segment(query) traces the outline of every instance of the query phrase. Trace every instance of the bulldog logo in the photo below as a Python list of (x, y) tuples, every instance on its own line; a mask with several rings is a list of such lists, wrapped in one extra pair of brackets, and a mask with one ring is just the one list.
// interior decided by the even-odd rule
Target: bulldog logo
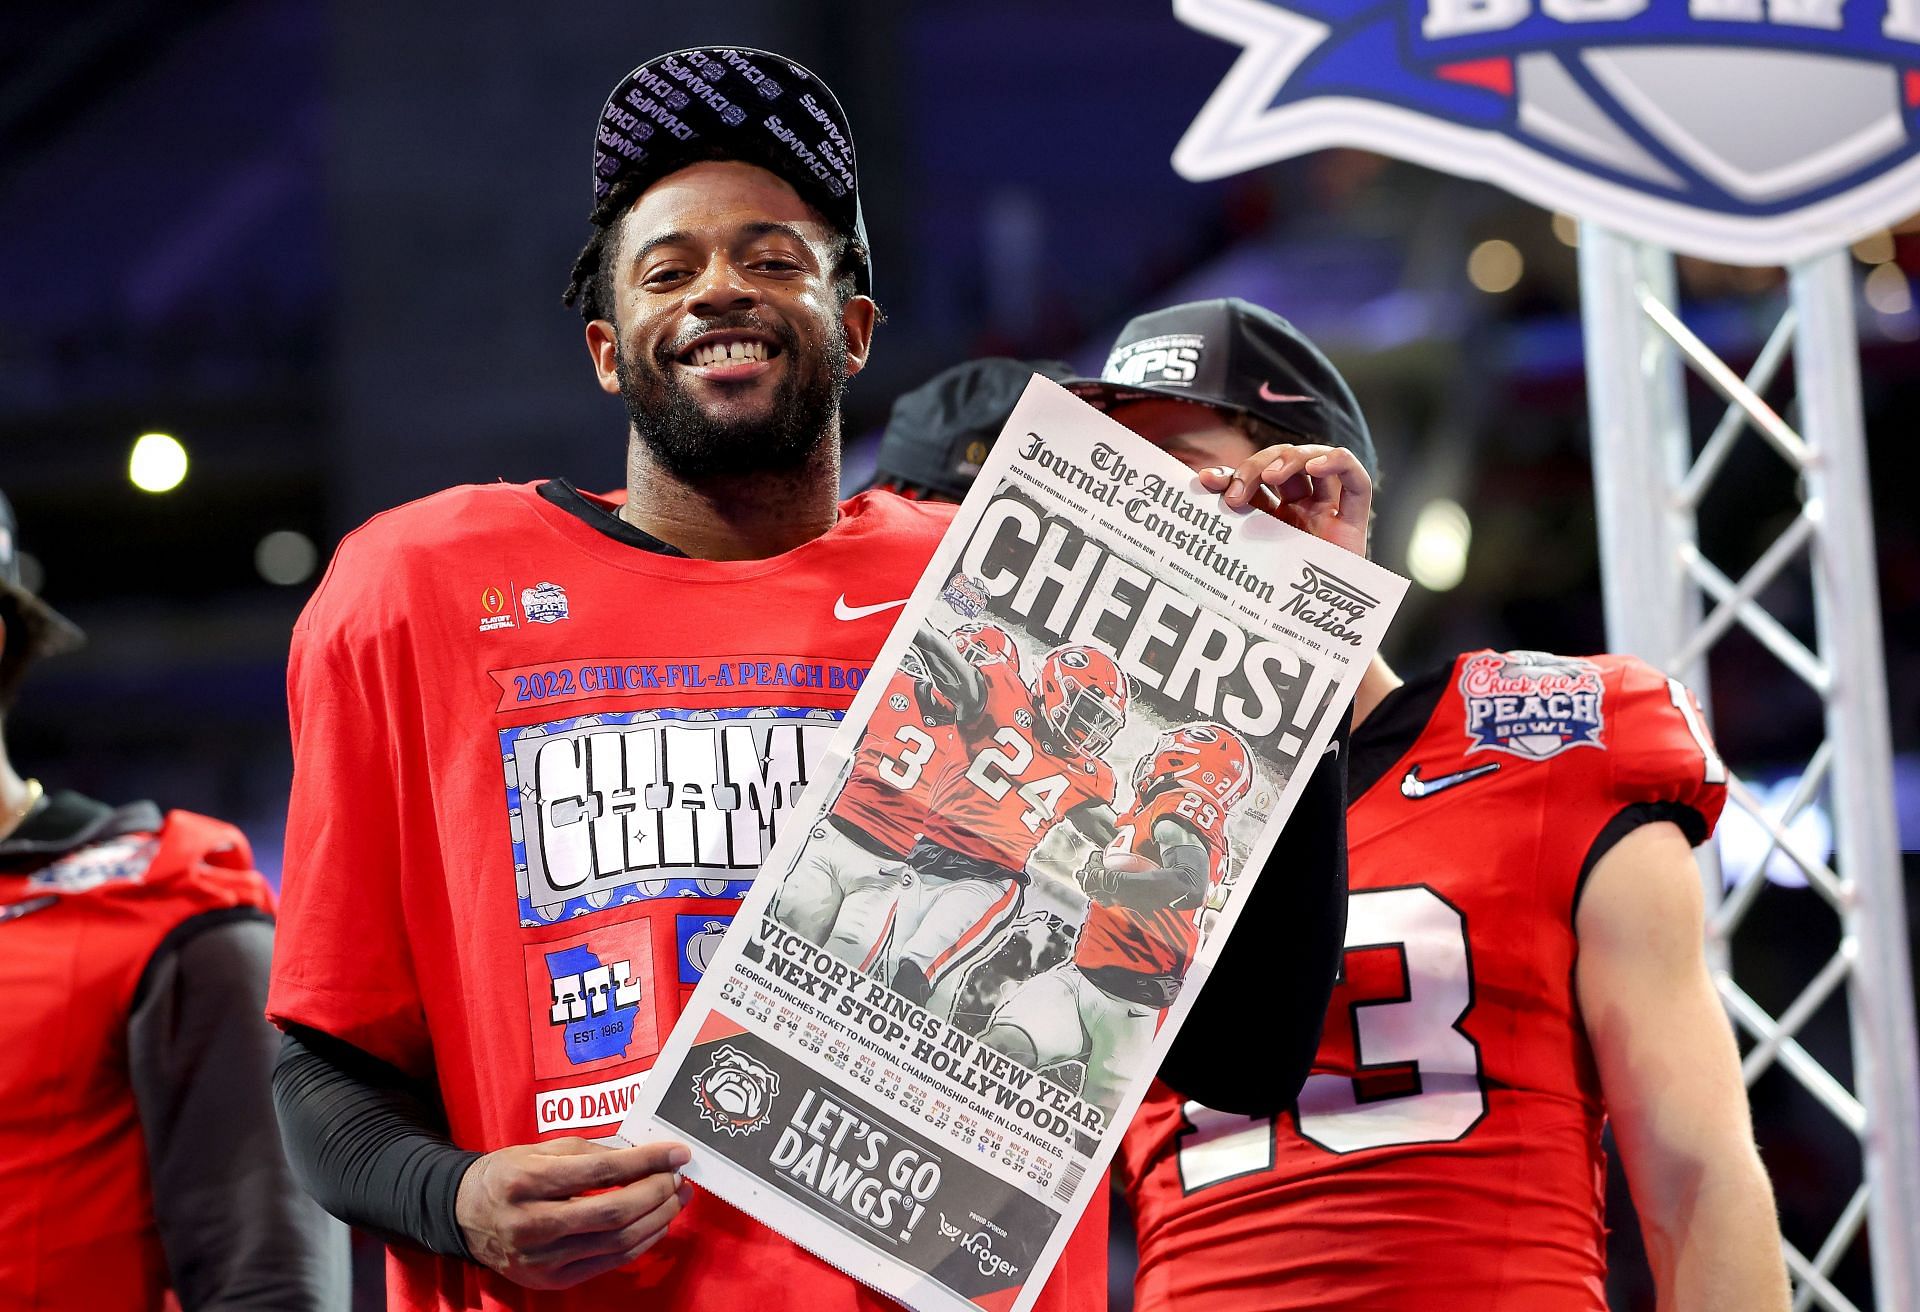
[(747, 1136), (764, 1126), (770, 1117), (772, 1101), (779, 1089), (779, 1075), (729, 1045), (722, 1045), (715, 1053), (704, 1070), (693, 1078), (694, 1104), (701, 1117), (714, 1129), (732, 1136)]

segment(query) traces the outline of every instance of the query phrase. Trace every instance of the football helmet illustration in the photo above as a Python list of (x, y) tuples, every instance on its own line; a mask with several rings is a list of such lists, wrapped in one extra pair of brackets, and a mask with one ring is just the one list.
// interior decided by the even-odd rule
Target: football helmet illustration
[(990, 623), (977, 621), (958, 626), (951, 635), (956, 651), (973, 665), (979, 666), (993, 660), (1005, 660), (1018, 672), (1020, 667), (1020, 653), (1011, 635), (998, 626)]
[(1145, 800), (1177, 782), (1214, 800), (1224, 812), (1246, 795), (1251, 785), (1250, 751), (1237, 733), (1217, 723), (1199, 722), (1168, 730), (1158, 738), (1151, 753), (1140, 758), (1132, 780), (1137, 798)]
[(1130, 694), (1129, 680), (1111, 656), (1096, 647), (1074, 644), (1053, 649), (1042, 662), (1035, 691), (1045, 719), (1054, 735), (1084, 755), (1097, 758), (1105, 753), (1125, 720)]

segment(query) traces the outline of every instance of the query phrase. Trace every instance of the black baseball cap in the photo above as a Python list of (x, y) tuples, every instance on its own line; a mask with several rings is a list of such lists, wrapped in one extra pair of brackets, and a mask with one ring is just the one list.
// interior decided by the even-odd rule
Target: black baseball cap
[[(848, 118), (830, 89), (809, 70), (782, 55), (746, 47), (698, 47), (673, 51), (642, 63), (617, 84), (600, 115), (593, 156), (595, 215), (616, 184), (636, 177), (646, 184), (702, 159), (732, 159), (759, 165), (784, 179), (831, 223), (866, 247), (867, 237), (858, 189), (855, 149)], [(855, 270), (860, 293), (872, 295), (870, 261)]]
[(1254, 417), (1308, 440), (1351, 449), (1371, 475), (1377, 473), (1375, 449), (1357, 400), (1341, 375), (1311, 341), (1280, 315), (1237, 297), (1182, 304), (1136, 317), (1124, 326), (1098, 379), (1077, 379), (1064, 384), (1081, 398), (1104, 410), (1129, 401), (1168, 397)]
[[(56, 611), (25, 586), (21, 566), (16, 516), (4, 494), (0, 494), (0, 598), (11, 600), (21, 616), (25, 629), (25, 648), (33, 657), (51, 655), (77, 648), (84, 643), (84, 634), (77, 626)], [(10, 640), (20, 635), (8, 634)]]
[(1032, 377), (1037, 373), (1059, 383), (1073, 377), (1076, 371), (1065, 362), (989, 357), (953, 366), (895, 400), (879, 448), (874, 479), (867, 486), (902, 486), (956, 501), (964, 498), (994, 442)]

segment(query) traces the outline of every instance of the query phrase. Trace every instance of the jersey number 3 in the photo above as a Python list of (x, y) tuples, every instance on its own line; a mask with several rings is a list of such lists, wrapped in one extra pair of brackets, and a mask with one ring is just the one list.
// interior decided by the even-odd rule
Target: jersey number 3
[(902, 724), (896, 729), (895, 739), (907, 746), (897, 761), (883, 754), (879, 758), (875, 772), (887, 783), (899, 790), (911, 790), (920, 778), (925, 766), (936, 750), (935, 740), (915, 726)]
[[(1462, 914), (1428, 886), (1413, 886), (1352, 892), (1345, 945), (1348, 953), (1381, 948), (1395, 949), (1404, 959), (1404, 996), (1357, 1002), (1329, 1016), (1327, 1027), (1350, 1026), (1355, 1066), (1360, 1072), (1398, 1072), (1390, 1093), (1370, 1095), (1362, 1081), (1336, 1074), (1312, 1074), (1301, 1091), (1294, 1113), (1301, 1136), (1326, 1151), (1339, 1154), (1386, 1146), (1458, 1141), (1477, 1125), (1487, 1112), (1478, 1047), (1459, 1027), (1474, 1002), (1471, 964)], [(1272, 1118), (1231, 1115), (1189, 1102), (1178, 1150), (1182, 1190), (1189, 1192), (1273, 1167), (1275, 1146)]]

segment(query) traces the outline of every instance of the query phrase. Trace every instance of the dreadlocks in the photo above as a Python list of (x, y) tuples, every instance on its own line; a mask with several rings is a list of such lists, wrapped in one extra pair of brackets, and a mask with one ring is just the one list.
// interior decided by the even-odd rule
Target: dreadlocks
[(590, 216), (594, 231), (575, 259), (563, 298), (564, 305), (573, 306), (577, 303), (584, 320), (611, 319), (611, 274), (606, 256), (617, 241), (619, 219), (645, 189), (646, 182), (639, 176), (630, 175), (619, 180), (596, 206)]
[[(657, 177), (630, 174), (618, 180), (589, 216), (595, 230), (574, 260), (562, 303), (577, 307), (584, 321), (613, 320), (613, 279), (610, 259), (617, 248), (620, 219)], [(866, 267), (870, 255), (865, 244), (848, 232), (836, 231), (832, 265), (834, 285), (842, 305), (858, 292), (858, 271)], [(709, 158), (729, 158), (718, 153)]]

